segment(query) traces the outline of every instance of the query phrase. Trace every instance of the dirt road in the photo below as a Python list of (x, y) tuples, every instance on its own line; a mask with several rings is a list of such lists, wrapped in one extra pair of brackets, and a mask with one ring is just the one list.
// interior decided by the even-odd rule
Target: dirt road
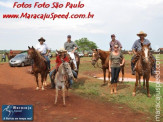
[[(33, 76), (27, 73), (27, 68), (29, 67), (21, 68), (22, 67), (15, 68), (11, 68), (6, 64), (0, 64), (0, 107), (4, 104), (23, 105), (23, 104), (32, 105), (34, 106), (34, 122), (70, 122), (74, 121), (81, 122), (92, 122), (90, 121), (97, 122), (95, 121), (108, 122), (110, 121), (115, 122), (121, 122), (126, 121), (124, 122), (138, 121), (138, 122), (147, 120), (148, 116), (142, 113), (139, 113), (135, 112), (126, 106), (112, 103), (104, 103), (97, 101), (90, 100), (76, 95), (70, 94), (70, 98), (66, 98), (66, 107), (62, 107), (62, 100), (60, 95), (58, 102), (58, 105), (54, 105), (55, 90), (52, 90), (47, 87), (45, 91), (40, 91), (42, 90), (36, 91), (35, 89), (36, 85), (35, 80)], [(0, 114), (0, 120), (2, 120), (1, 116)], [(0, 112), (1, 115), (2, 113), (3, 112)]]

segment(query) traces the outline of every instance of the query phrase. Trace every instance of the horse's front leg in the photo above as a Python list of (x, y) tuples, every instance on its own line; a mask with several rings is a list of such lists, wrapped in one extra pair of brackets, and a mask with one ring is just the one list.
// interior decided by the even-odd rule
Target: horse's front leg
[(147, 94), (148, 97), (151, 97), (149, 89), (149, 78), (150, 77), (146, 78), (146, 82)]
[(111, 84), (110, 79), (110, 74), (111, 74), (108, 68), (108, 85), (110, 85)]
[(38, 79), (38, 73), (36, 73), (35, 76), (37, 85), (36, 90), (39, 90), (39, 86)]
[(58, 93), (58, 87), (56, 87), (56, 91), (55, 100), (55, 105), (57, 103)]
[(106, 68), (103, 68), (104, 81), (104, 84), (103, 85), (107, 84), (106, 83)]
[(144, 76), (143, 77), (143, 88), (146, 89), (146, 84), (145, 81), (146, 83)]
[(121, 69), (122, 69), (122, 84), (124, 81), (124, 64)]
[(45, 75), (41, 74), (41, 80), (42, 86), (42, 90), (44, 90), (44, 76)]
[(139, 74), (139, 88), (141, 88), (141, 76)]
[(65, 107), (65, 87), (62, 87), (62, 92), (63, 100), (63, 104)]
[(136, 79), (135, 86), (133, 92), (133, 96), (137, 95), (136, 94), (136, 89), (138, 85), (139, 75), (136, 71)]

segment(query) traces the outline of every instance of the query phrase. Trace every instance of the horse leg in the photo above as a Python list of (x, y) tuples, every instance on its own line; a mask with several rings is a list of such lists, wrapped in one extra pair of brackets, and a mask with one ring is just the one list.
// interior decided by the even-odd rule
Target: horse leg
[(67, 97), (69, 97), (69, 93), (67, 88)]
[(106, 69), (104, 67), (103, 69), (104, 80), (104, 84), (102, 85), (105, 85), (106, 81)]
[(124, 81), (124, 66), (122, 66), (122, 84)]
[(45, 75), (41, 74), (41, 78), (42, 86), (42, 90), (44, 90), (44, 76)]
[(65, 107), (65, 87), (62, 87), (62, 92), (63, 100), (63, 104)]
[(35, 76), (37, 85), (36, 90), (39, 90), (39, 86), (38, 79), (38, 73), (36, 73)]
[(57, 103), (58, 93), (58, 87), (56, 87), (56, 91), (55, 100), (55, 105)]
[(139, 88), (141, 88), (141, 76), (139, 74)]
[(133, 96), (137, 95), (136, 94), (136, 89), (138, 85), (139, 75), (136, 71), (136, 79), (135, 86), (133, 92)]
[(146, 84), (145, 81), (146, 83), (144, 76), (143, 77), (143, 88), (146, 89)]
[(149, 78), (146, 78), (146, 84), (147, 92), (147, 96), (150, 97), (151, 95), (150, 96), (149, 85)]
[(110, 82), (110, 72), (108, 68), (108, 85)]

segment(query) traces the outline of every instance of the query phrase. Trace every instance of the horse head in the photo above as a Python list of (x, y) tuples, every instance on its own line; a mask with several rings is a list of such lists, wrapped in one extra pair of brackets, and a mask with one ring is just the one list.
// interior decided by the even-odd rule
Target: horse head
[(73, 76), (71, 68), (68, 62), (66, 62), (62, 60), (62, 63), (59, 68), (59, 72), (63, 75), (68, 75), (69, 78), (73, 78)]
[(33, 46), (31, 47), (28, 46), (29, 50), (27, 51), (28, 55), (28, 59), (29, 58), (33, 59), (36, 55), (36, 52), (34, 47)]
[(144, 45), (141, 43), (142, 50), (141, 48), (141, 50), (143, 62), (148, 63), (150, 54), (150, 43), (146, 45)]
[(98, 49), (93, 49), (92, 52), (93, 50), (92, 59), (92, 65), (95, 66), (95, 65), (99, 59), (100, 58), (99, 51)]

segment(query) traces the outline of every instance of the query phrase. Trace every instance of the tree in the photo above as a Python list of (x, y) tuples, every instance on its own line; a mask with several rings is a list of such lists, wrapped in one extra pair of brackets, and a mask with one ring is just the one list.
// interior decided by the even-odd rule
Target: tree
[(90, 41), (86, 38), (82, 38), (80, 39), (75, 41), (75, 42), (79, 47), (79, 49), (78, 50), (83, 52), (84, 53), (86, 51), (91, 51), (92, 49), (96, 49), (97, 47), (96, 43), (95, 43), (92, 41)]

